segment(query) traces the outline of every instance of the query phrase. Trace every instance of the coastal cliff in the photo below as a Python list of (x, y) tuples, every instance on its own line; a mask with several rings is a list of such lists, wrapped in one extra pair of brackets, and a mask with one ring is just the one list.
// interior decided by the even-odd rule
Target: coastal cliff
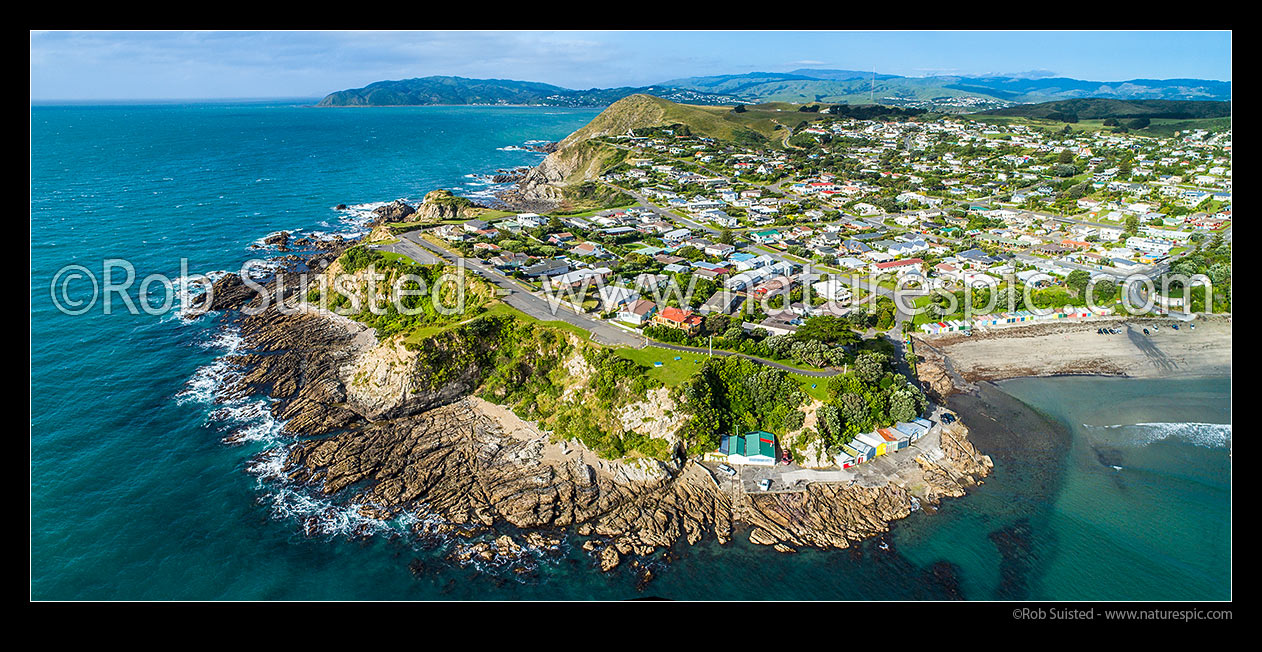
[[(452, 552), (454, 561), (518, 554), (522, 548), (552, 546), (563, 529), (584, 538), (596, 566), (609, 571), (630, 557), (643, 558), (683, 541), (692, 545), (709, 536), (724, 544), (746, 530), (749, 541), (787, 553), (800, 547), (843, 548), (888, 530), (890, 523), (942, 498), (961, 495), (991, 470), (990, 461), (973, 449), (962, 426), (942, 435), (941, 450), (910, 458), (891, 479), (809, 483), (793, 490), (753, 494), (694, 460), (681, 458), (669, 433), (665, 390), (623, 379), (631, 372), (610, 372), (603, 348), (563, 331), (521, 324), (511, 317), (480, 317), (418, 344), (380, 335), (362, 323), (309, 306), (289, 315), (273, 307), (252, 316), (232, 312), (250, 302), (238, 281), (226, 276), (217, 283), (216, 308), (228, 311), (242, 336), (241, 350), (228, 359), (241, 375), (224, 393), (266, 395), (294, 441), (283, 468), (290, 481), (348, 505), (371, 518), (391, 518), (405, 513), (417, 518), (416, 534), (458, 535), (469, 540)], [(577, 438), (560, 433), (582, 414), (582, 427), (630, 434), (609, 440)], [(541, 373), (560, 383), (555, 389), (523, 399), (518, 386), (536, 383)], [(309, 261), (313, 267), (339, 268), (332, 250)], [(528, 531), (527, 538), (502, 540), (501, 526)], [(518, 402), (537, 423), (524, 420), (505, 407)], [(529, 329), (531, 339), (507, 338), (505, 328)], [(608, 404), (596, 394), (624, 397)]]
[(626, 135), (632, 129), (668, 123), (671, 107), (684, 107), (663, 99), (638, 93), (619, 100), (611, 105), (589, 123), (571, 134), (557, 144), (554, 151), (535, 167), (526, 172), (513, 188), (504, 193), (502, 198), (510, 204), (526, 202), (560, 205), (573, 196), (575, 187), (598, 178), (602, 172), (625, 159), (625, 151), (595, 140), (602, 137)]

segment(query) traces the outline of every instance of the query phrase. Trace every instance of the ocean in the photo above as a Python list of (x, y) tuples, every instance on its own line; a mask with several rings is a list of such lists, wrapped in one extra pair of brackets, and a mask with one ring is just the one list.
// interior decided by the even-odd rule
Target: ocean
[(558, 551), (506, 567), (458, 566), (445, 560), (448, 543), (404, 536), (408, 522), (377, 523), (283, 480), (277, 471), (288, 441), (260, 398), (214, 403), (213, 390), (232, 374), (221, 359), (238, 341), (211, 316), (193, 321), (121, 310), (125, 296), (138, 301), (137, 285), (111, 296), (113, 312), (105, 315), (102, 295), (80, 316), (59, 312), (53, 298), (91, 298), (91, 284), (66, 276), (65, 266), (79, 264), (101, 278), (106, 259), (127, 260), (138, 282), (150, 274), (211, 273), (233, 271), (260, 254), (249, 247), (276, 230), (362, 235), (370, 208), (399, 197), (416, 202), (429, 190), (444, 188), (483, 198), (496, 188), (475, 175), (539, 162), (543, 155), (520, 149), (529, 140), (559, 140), (597, 115), (597, 109), (454, 107), (318, 109), (285, 102), (95, 106), (36, 106), (31, 108), (31, 596), (36, 599), (241, 600), (621, 599), (654, 596), (681, 599), (1189, 599), (1230, 597), (1230, 386), (1228, 379), (1022, 379), (984, 388), (983, 397), (958, 407), (963, 413), (1004, 411), (1002, 421), (980, 417), (974, 441), (997, 461), (994, 475), (967, 496), (897, 523), (889, 535), (847, 550), (784, 555), (743, 542), (677, 547), (670, 562), (653, 561), (657, 577), (640, 591), (628, 568), (601, 575), (575, 536)]

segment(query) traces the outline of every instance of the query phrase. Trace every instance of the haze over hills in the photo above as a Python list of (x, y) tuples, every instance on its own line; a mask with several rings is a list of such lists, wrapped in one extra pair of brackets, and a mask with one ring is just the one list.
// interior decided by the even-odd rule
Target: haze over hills
[(742, 101), (738, 96), (660, 86), (573, 90), (543, 83), (496, 79), (474, 79), (445, 76), (432, 76), (404, 80), (376, 82), (362, 88), (334, 92), (322, 99), (317, 106), (398, 106), (425, 105), (535, 105), (558, 106), (606, 106), (632, 94), (647, 93), (674, 101), (695, 104), (730, 104)]
[(362, 88), (339, 91), (326, 96), (318, 106), (392, 106), (450, 104), (519, 104), (557, 106), (605, 106), (632, 94), (649, 94), (676, 102), (703, 105), (770, 102), (882, 104), (961, 112), (998, 108), (1018, 104), (1093, 97), (1126, 100), (1149, 100), (1226, 101), (1231, 99), (1231, 82), (1191, 79), (1137, 79), (1113, 82), (1090, 81), (1059, 77), (980, 76), (950, 76), (912, 77), (847, 70), (800, 69), (786, 73), (764, 72), (672, 79), (653, 86), (576, 90), (543, 83), (491, 79), (485, 80), (440, 76), (373, 83)]

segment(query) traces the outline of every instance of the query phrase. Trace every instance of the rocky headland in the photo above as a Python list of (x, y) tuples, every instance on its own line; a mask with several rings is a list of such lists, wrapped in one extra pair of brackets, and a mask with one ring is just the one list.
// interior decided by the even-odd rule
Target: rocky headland
[[(482, 349), (496, 344), (473, 338), (458, 345), (474, 351), (435, 351), (405, 346), (399, 338), (378, 339), (372, 329), (351, 319), (298, 303), (305, 294), (297, 287), (284, 288), (293, 310), (281, 311), (275, 304), (255, 315), (240, 311), (259, 299), (235, 274), (219, 279), (210, 306), (239, 329), (243, 343), (229, 359), (238, 379), (223, 390), (223, 398), (256, 395), (271, 397), (273, 414), (294, 439), (284, 468), (290, 480), (376, 519), (408, 513), (418, 518), (417, 534), (457, 535), (470, 539), (451, 554), (456, 562), (518, 554), (522, 548), (551, 548), (564, 531), (583, 537), (595, 565), (608, 571), (630, 558), (637, 572), (652, 574), (641, 560), (680, 541), (693, 544), (708, 536), (724, 544), (737, 535), (786, 553), (802, 547), (843, 548), (888, 530), (890, 523), (945, 497), (958, 496), (992, 470), (990, 460), (968, 444), (966, 428), (958, 424), (941, 434), (941, 449), (920, 455), (886, 481), (812, 482), (797, 490), (751, 493), (697, 461), (676, 455), (664, 460), (635, 455), (617, 461), (602, 459), (576, 440), (562, 440), (477, 395), (488, 373)], [(287, 259), (289, 270), (323, 270), (335, 265), (344, 243), (302, 260)], [(651, 393), (620, 412), (620, 418), (639, 423), (664, 396)], [(583, 360), (572, 348), (561, 363), (583, 377)], [(568, 334), (571, 347), (594, 346)], [(296, 283), (296, 274), (285, 274), (285, 283)], [(578, 384), (565, 393), (586, 391)]]

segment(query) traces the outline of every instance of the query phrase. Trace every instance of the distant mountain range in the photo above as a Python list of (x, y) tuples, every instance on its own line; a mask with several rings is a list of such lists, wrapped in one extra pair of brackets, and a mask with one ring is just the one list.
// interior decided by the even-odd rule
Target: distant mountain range
[(319, 106), (391, 106), (453, 104), (580, 106), (605, 106), (632, 94), (647, 94), (682, 103), (709, 105), (762, 102), (880, 104), (962, 112), (971, 112), (1020, 104), (1082, 98), (1106, 98), (1124, 100), (1231, 100), (1231, 82), (1189, 79), (1138, 79), (1114, 82), (1088, 81), (1057, 77), (1029, 78), (1010, 76), (969, 77), (965, 76), (910, 77), (846, 70), (798, 69), (787, 73), (764, 72), (672, 79), (653, 86), (576, 90), (542, 83), (491, 79), (485, 80), (440, 76), (374, 83), (362, 88), (334, 92), (320, 101)]
[(1166, 80), (1140, 79), (1115, 82), (1086, 81), (1067, 78), (1031, 78), (1000, 76), (977, 77), (955, 76), (907, 77), (848, 70), (797, 69), (788, 73), (759, 73), (675, 79), (661, 85), (707, 92), (735, 94), (761, 101), (871, 103), (874, 99), (879, 103), (901, 104), (923, 102), (945, 103), (954, 98), (972, 97), (1006, 103), (1028, 103), (1077, 98), (1096, 97), (1120, 99), (1230, 100), (1232, 83), (1212, 80), (1175, 79)]
[(681, 103), (716, 105), (739, 103), (743, 98), (727, 94), (661, 86), (574, 90), (543, 83), (496, 79), (474, 79), (444, 76), (433, 76), (405, 80), (376, 82), (365, 87), (332, 93), (322, 99), (316, 106), (398, 106), (421, 105), (535, 105), (575, 107), (580, 106), (607, 106), (625, 97), (636, 94), (648, 94)]

